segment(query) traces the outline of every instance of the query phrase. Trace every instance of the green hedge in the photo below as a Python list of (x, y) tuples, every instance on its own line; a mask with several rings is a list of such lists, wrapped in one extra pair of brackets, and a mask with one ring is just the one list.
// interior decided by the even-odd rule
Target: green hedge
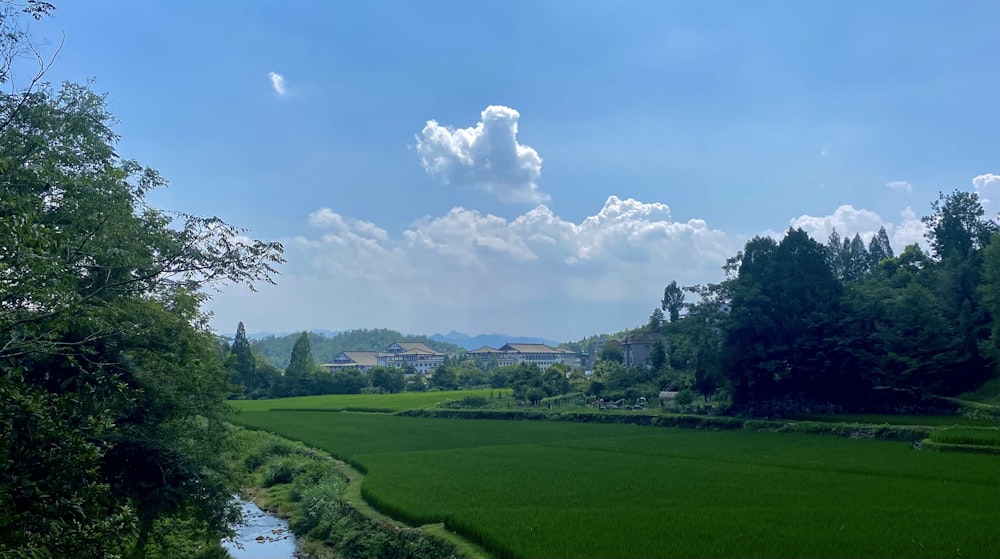
[(737, 430), (804, 433), (830, 435), (848, 438), (912, 442), (917, 442), (927, 437), (934, 428), (929, 426), (877, 425), (804, 421), (782, 421), (747, 419), (728, 416), (711, 416), (687, 414), (664, 414), (660, 415), (598, 412), (554, 412), (518, 410), (415, 409), (397, 412), (399, 416), (451, 419), (531, 420), (540, 421), (568, 421), (588, 423), (630, 424), (663, 427), (672, 427), (713, 430)]
[(337, 408), (271, 408), (266, 411), (275, 412), (350, 412), (373, 413), (392, 413), (396, 410), (386, 408), (366, 407), (359, 407), (347, 406), (349, 407)]
[(978, 454), (983, 454), (1000, 455), (1000, 447), (979, 445), (938, 443), (930, 439), (925, 439), (916, 446), (920, 449), (941, 452), (958, 452)]
[(930, 435), (930, 439), (935, 442), (945, 444), (953, 444), (983, 446), (991, 446), (1000, 447), (1000, 429), (992, 428), (952, 428), (950, 429), (941, 429), (934, 432)]

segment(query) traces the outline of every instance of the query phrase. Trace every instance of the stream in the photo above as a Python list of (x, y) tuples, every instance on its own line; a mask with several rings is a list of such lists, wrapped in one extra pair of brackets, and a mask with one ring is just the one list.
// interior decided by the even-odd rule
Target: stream
[(287, 521), (270, 514), (261, 509), (253, 502), (242, 500), (242, 509), (244, 522), (236, 526), (236, 537), (232, 540), (223, 540), (222, 545), (233, 559), (294, 559), (296, 555), (295, 537), (288, 529)]

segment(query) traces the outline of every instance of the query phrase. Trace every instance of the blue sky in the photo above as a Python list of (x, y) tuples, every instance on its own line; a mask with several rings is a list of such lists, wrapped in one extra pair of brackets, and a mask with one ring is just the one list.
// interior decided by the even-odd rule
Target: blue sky
[(60, 3), (53, 19), (32, 25), (35, 37), (66, 43), (48, 77), (54, 81), (95, 79), (95, 90), (106, 91), (122, 137), (119, 153), (159, 169), (172, 185), (151, 197), (161, 207), (221, 218), (250, 229), (251, 236), (284, 242), (288, 258), (278, 285), (253, 294), (229, 286), (210, 303), (216, 329), (228, 334), (241, 319), (250, 331), (387, 327), (409, 332), (501, 332), (566, 340), (641, 324), (658, 303), (664, 284), (719, 281), (722, 262), (752, 236), (802, 226), (823, 241), (832, 229), (867, 236), (885, 224), (897, 251), (923, 235), (919, 220), (939, 190), (978, 189), (995, 215), (1000, 203), (1000, 64), (1000, 4), (993, 2), (404, 2), (180, 2), (168, 3)]

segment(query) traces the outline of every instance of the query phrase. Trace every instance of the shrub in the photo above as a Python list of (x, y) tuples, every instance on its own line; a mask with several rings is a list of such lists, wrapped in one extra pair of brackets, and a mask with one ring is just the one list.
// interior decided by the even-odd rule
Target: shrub
[(285, 456), (269, 461), (262, 466), (261, 486), (267, 488), (279, 484), (291, 483), (294, 477), (307, 469), (308, 465), (308, 459), (301, 456)]
[(677, 395), (675, 399), (675, 403), (679, 406), (687, 406), (693, 403), (695, 399), (695, 393), (689, 389), (682, 389)]
[(330, 483), (317, 483), (306, 488), (303, 492), (297, 510), (298, 514), (293, 515), (288, 528), (297, 534), (306, 535), (322, 540), (328, 539), (335, 520), (339, 515), (344, 487), (342, 483), (334, 482)]

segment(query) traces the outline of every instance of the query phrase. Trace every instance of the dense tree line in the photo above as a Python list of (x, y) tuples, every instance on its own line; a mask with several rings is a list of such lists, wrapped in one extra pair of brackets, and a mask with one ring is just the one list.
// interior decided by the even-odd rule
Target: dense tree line
[[(146, 194), (165, 183), (155, 170), (119, 157), (105, 97), (82, 85), (66, 84), (58, 88), (34, 82), (21, 92), (0, 94), (0, 402), (0, 557), (54, 557), (153, 556), (163, 551), (167, 526), (188, 526), (189, 545), (216, 545), (237, 512), (230, 503), (234, 487), (218, 454), (230, 385), (218, 339), (209, 331), (203, 307), (206, 286), (222, 281), (251, 285), (270, 281), (282, 252), (279, 244), (246, 240), (241, 231), (215, 218), (166, 213), (146, 204)], [(5, 3), (0, 38), (6, 53), (29, 47), (13, 25), (17, 14)], [(28, 10), (46, 4), (29, 1)]]
[(724, 265), (728, 277), (723, 283), (685, 288), (699, 299), (688, 306), (687, 318), (660, 328), (671, 336), (670, 366), (695, 371), (695, 387), (704, 393), (726, 386), (737, 412), (767, 414), (797, 407), (817, 407), (825, 409), (898, 409), (919, 407), (935, 396), (952, 396), (968, 391), (997, 376), (1000, 318), (1000, 252), (994, 242), (999, 229), (996, 221), (987, 218), (976, 193), (958, 191), (940, 196), (932, 205), (932, 214), (924, 218), (930, 254), (914, 243), (895, 255), (884, 227), (866, 244), (857, 233), (849, 239), (834, 231), (824, 245), (799, 229), (790, 229), (781, 240), (757, 236)]
[(560, 363), (543, 370), (536, 365), (527, 363), (500, 367), (458, 354), (446, 358), (444, 362), (428, 375), (418, 374), (413, 368), (375, 367), (363, 372), (354, 368), (340, 369), (332, 372), (316, 364), (310, 348), (311, 338), (306, 332), (299, 334), (294, 345), (289, 365), (283, 370), (278, 369), (254, 352), (251, 342), (247, 339), (244, 326), (240, 323), (225, 362), (234, 386), (233, 398), (271, 398), (326, 394), (394, 393), (405, 391), (450, 390), (481, 388), (512, 388), (516, 398), (537, 403), (543, 398), (570, 392), (570, 368)]
[[(313, 332), (308, 333), (310, 343), (315, 360), (320, 363), (331, 361), (337, 355), (343, 351), (384, 351), (390, 344), (404, 340), (422, 343), (435, 350), (446, 353), (461, 352), (464, 348), (450, 343), (437, 341), (422, 335), (404, 335), (392, 329), (375, 328), (373, 329), (358, 329), (342, 332), (329, 336)], [(269, 336), (250, 342), (254, 350), (274, 367), (283, 368), (287, 367), (291, 357), (293, 346), (301, 334), (297, 333), (283, 336)]]

